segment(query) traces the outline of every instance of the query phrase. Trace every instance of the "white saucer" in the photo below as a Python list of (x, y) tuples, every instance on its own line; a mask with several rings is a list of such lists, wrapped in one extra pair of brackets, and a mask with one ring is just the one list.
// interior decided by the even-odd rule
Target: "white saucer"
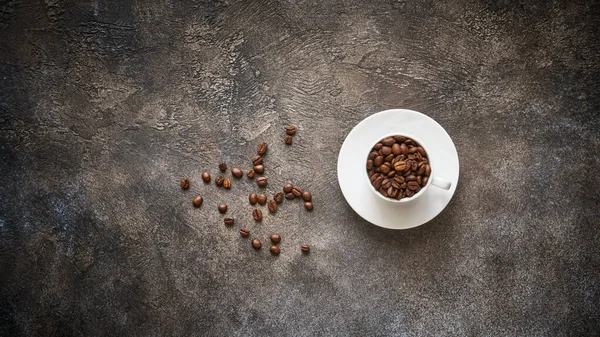
[[(353, 210), (366, 220), (378, 226), (391, 229), (407, 229), (421, 225), (431, 220), (441, 212), (450, 201), (456, 189), (459, 175), (459, 161), (457, 151), (450, 137), (443, 127), (431, 118), (419, 112), (403, 109), (393, 109), (380, 112), (369, 117), (360, 122), (347, 136), (340, 150), (338, 161), (338, 179), (342, 193)], [(411, 134), (418, 138), (426, 145), (429, 156), (435, 159), (435, 175), (452, 183), (450, 190), (444, 190), (435, 186), (431, 186), (418, 198), (408, 203), (395, 203), (387, 202), (375, 195), (368, 185), (368, 181), (364, 176), (367, 155), (372, 145), (383, 136), (396, 132)]]

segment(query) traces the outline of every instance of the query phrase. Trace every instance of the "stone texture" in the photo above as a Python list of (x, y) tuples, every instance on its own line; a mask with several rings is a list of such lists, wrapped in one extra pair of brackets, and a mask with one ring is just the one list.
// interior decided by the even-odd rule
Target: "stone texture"
[[(482, 335), (499, 336), (598, 335), (600, 328), (600, 177), (600, 110), (598, 3), (591, 1), (208, 1), (8, 0), (0, 2), (0, 313), (0, 336), (149, 336)], [(423, 226), (407, 231), (387, 231), (368, 224), (349, 209), (336, 182), (336, 157), (344, 138), (354, 125), (372, 113), (392, 107), (414, 108), (438, 120), (453, 137), (461, 160), (461, 177), (454, 199), (440, 216)], [(289, 180), (313, 192), (315, 211), (306, 213), (300, 201), (285, 201), (274, 216), (265, 211), (262, 224), (255, 224), (246, 198), (257, 186), (245, 177), (226, 190), (200, 182), (203, 169), (217, 176), (219, 161), (246, 169), (259, 140), (271, 145), (265, 162), (269, 196)], [(281, 255), (273, 258), (266, 248), (254, 252), (249, 239), (256, 236), (266, 243), (270, 232), (282, 234)], [(226, 228), (216, 207), (223, 200), (237, 224)], [(284, 127), (293, 122), (299, 129), (291, 148), (283, 144)], [(190, 202), (197, 193), (204, 195), (204, 205), (196, 210)], [(181, 191), (178, 180), (187, 175), (192, 181), (189, 191)], [(237, 233), (243, 224), (251, 228), (248, 240)], [(302, 242), (313, 247), (308, 257), (299, 253)]]

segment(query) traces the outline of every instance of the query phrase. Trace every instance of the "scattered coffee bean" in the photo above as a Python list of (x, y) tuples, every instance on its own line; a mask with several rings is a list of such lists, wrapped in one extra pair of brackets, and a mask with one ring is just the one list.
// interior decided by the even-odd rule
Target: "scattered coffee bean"
[(273, 244), (270, 248), (270, 251), (272, 255), (279, 255), (280, 253), (280, 248), (278, 246), (274, 245)]
[(267, 177), (263, 177), (265, 176), (257, 178), (257, 185), (261, 187), (266, 187), (268, 183), (267, 181)]
[(240, 229), (240, 235), (244, 237), (245, 237), (249, 236), (250, 231), (249, 230), (247, 227), (243, 227), (241, 228)]
[(255, 171), (252, 169), (251, 169), (247, 171), (247, 176), (249, 179), (253, 179), (255, 175)]
[(268, 147), (266, 143), (264, 142), (260, 142), (257, 146), (257, 153), (260, 155), (264, 155), (267, 151)]
[(240, 178), (243, 176), (243, 171), (241, 169), (237, 168), (232, 168), (231, 171), (232, 175), (237, 178), (239, 179)]
[(227, 164), (225, 162), (221, 162), (219, 165), (219, 169), (221, 172), (225, 172), (227, 169)]
[(303, 253), (307, 253), (311, 250), (310, 249), (309, 245), (304, 244), (302, 245), (301, 246), (301, 250)]
[(192, 202), (194, 207), (198, 208), (199, 207), (202, 205), (203, 201), (203, 200), (202, 196), (199, 196), (199, 195), (195, 197)]
[(253, 239), (251, 244), (253, 248), (258, 250), (259, 249), (263, 246), (262, 245), (261, 241), (257, 239)]
[(224, 218), (224, 224), (228, 226), (230, 226), (234, 224), (234, 218), (232, 217), (228, 217)]
[(293, 185), (291, 184), (286, 184), (285, 186), (284, 184), (283, 191), (286, 193), (290, 193), (292, 191), (293, 187)]
[(277, 210), (277, 202), (274, 200), (269, 200), (268, 203), (268, 209), (270, 213), (275, 213)]
[(286, 129), (286, 134), (290, 136), (294, 136), (296, 134), (296, 130), (297, 131), (295, 126), (293, 125), (289, 125)]
[(305, 190), (302, 194), (302, 196), (303, 200), (307, 202), (312, 200), (312, 194), (310, 192), (306, 191)]
[(251, 159), (253, 166), (255, 165), (259, 165), (263, 164), (263, 157), (259, 155), (256, 155), (251, 158)]
[(189, 188), (190, 184), (190, 182), (188, 178), (186, 177), (182, 179), (181, 178), (180, 185), (183, 190), (184, 188), (184, 190)]
[(219, 204), (218, 207), (218, 211), (221, 213), (226, 213), (228, 208), (229, 207), (225, 204)]
[(254, 169), (255, 173), (261, 174), (264, 173), (264, 166), (262, 165), (255, 165), (253, 169)]
[(203, 172), (202, 175), (202, 179), (205, 183), (209, 183), (211, 179), (211, 176), (209, 172)]
[(224, 179), (226, 179), (222, 176), (217, 176), (215, 179), (215, 184), (218, 186), (222, 186), (224, 182)]
[(290, 192), (290, 193), (285, 194), (285, 198), (289, 200), (291, 200), (295, 198), (295, 195), (294, 194)]
[(284, 198), (284, 194), (282, 192), (278, 192), (274, 194), (274, 197), (273, 197), (277, 204), (279, 204), (283, 202)]
[(313, 206), (312, 202), (304, 202), (304, 206), (307, 210), (311, 211), (313, 210)]
[(294, 195), (298, 197), (299, 196), (301, 196), (303, 192), (302, 188), (301, 188), (298, 186), (293, 186), (292, 191), (291, 191)]
[(275, 244), (276, 244), (280, 243), (281, 239), (281, 236), (278, 234), (271, 234), (270, 236), (270, 240)]
[(227, 178), (224, 178), (223, 183), (223, 187), (227, 189), (229, 189), (231, 186), (231, 180)]
[(285, 134), (284, 139), (285, 144), (290, 145), (293, 143), (293, 137), (289, 136), (290, 135), (286, 135)]
[(254, 209), (252, 213), (253, 219), (256, 221), (261, 221), (262, 219), (262, 211), (259, 209)]
[(249, 202), (251, 205), (255, 205), (258, 201), (258, 195), (256, 193), (252, 192), (249, 196)]
[(265, 205), (267, 201), (267, 196), (263, 194), (260, 194), (257, 196), (257, 200), (260, 205)]

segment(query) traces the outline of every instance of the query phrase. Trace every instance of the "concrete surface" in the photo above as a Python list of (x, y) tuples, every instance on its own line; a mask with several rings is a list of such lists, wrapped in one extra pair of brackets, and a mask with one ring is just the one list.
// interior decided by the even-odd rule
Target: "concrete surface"
[[(210, 1), (5, 0), (0, 2), (0, 336), (340, 336), (397, 335), (578, 336), (600, 335), (600, 118), (599, 3), (592, 1)], [(358, 217), (346, 204), (336, 183), (336, 161), (341, 142), (355, 124), (373, 113), (395, 106), (423, 111), (444, 126), (455, 141), (461, 162), (461, 178), (455, 197), (443, 213), (425, 226), (406, 231), (381, 230)], [(261, 139), (271, 144), (266, 164), (270, 193), (290, 180), (314, 192), (315, 211), (306, 213), (299, 202), (285, 202), (278, 213), (255, 226), (246, 197), (256, 187), (244, 178), (227, 191), (200, 183), (202, 169), (216, 174), (219, 160), (245, 168)], [(256, 253), (236, 231), (241, 224), (249, 225), (253, 235), (264, 240), (275, 230), (283, 236), (281, 256), (273, 258), (266, 249)], [(225, 228), (215, 206), (219, 201), (226, 201), (238, 222), (234, 228)], [(282, 143), (283, 127), (292, 122), (300, 129), (291, 149)], [(205, 204), (199, 211), (190, 205), (194, 194), (203, 193)], [(178, 182), (182, 176), (190, 176), (192, 188), (183, 193)], [(298, 245), (305, 242), (314, 248), (309, 256), (301, 256)]]

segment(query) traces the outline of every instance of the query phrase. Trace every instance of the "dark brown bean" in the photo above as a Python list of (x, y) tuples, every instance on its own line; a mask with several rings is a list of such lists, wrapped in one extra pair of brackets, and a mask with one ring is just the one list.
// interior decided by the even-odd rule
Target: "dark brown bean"
[(422, 185), (425, 186), (426, 186), (429, 180), (429, 177), (425, 177), (423, 178), (422, 179)]
[(387, 191), (388, 197), (393, 198), (397, 195), (398, 191), (397, 189), (392, 186), (390, 186)]
[(377, 153), (379, 152), (374, 151), (370, 153), (369, 158), (370, 160), (374, 160), (376, 156), (380, 155)]
[(262, 245), (261, 241), (257, 239), (253, 239), (251, 244), (253, 248), (257, 250), (261, 248), (262, 246)]
[(373, 149), (378, 151), (379, 150), (383, 147), (383, 144), (381, 143), (377, 143), (373, 148)]
[(425, 155), (426, 157), (426, 153), (425, 151), (422, 147), (418, 146), (420, 147), (417, 147), (417, 150), (420, 155), (424, 157)]
[(270, 248), (270, 250), (271, 254), (276, 256), (280, 254), (280, 248), (278, 246), (274, 245), (273, 244)]
[(269, 200), (268, 203), (268, 209), (270, 213), (275, 213), (277, 210), (277, 202), (274, 200)]
[(427, 164), (426, 167), (425, 173), (423, 173), (427, 176), (430, 176), (431, 172), (431, 168), (429, 164)]
[(201, 206), (203, 202), (203, 200), (202, 196), (199, 195), (195, 197), (192, 202), (193, 204), (193, 206), (197, 208)]
[(378, 189), (380, 188), (382, 183), (384, 179), (384, 178), (380, 176), (374, 180), (373, 183), (372, 183), (375, 188)]
[(304, 201), (311, 201), (312, 199), (312, 194), (310, 192), (306, 191), (305, 190), (302, 194), (302, 197)]
[(237, 168), (232, 168), (231, 171), (232, 175), (237, 178), (239, 179), (240, 178), (243, 176), (243, 171), (241, 169)]
[(270, 240), (275, 244), (276, 244), (280, 243), (281, 239), (281, 236), (278, 234), (271, 234), (270, 236)]
[(282, 192), (278, 192), (274, 194), (273, 198), (276, 202), (278, 204), (282, 203), (284, 199), (284, 194)]
[(414, 181), (409, 181), (407, 184), (407, 188), (410, 190), (414, 191), (418, 189), (419, 187), (419, 186), (418, 182)]
[(227, 178), (224, 178), (223, 183), (223, 187), (227, 189), (229, 189), (231, 186), (231, 180)]
[(295, 198), (295, 195), (294, 194), (290, 192), (290, 193), (285, 194), (285, 198), (289, 200), (291, 200)]
[(255, 173), (261, 174), (264, 173), (264, 166), (262, 165), (255, 165), (253, 169), (254, 169)]
[(399, 143), (403, 143), (406, 139), (406, 137), (397, 135), (398, 136), (394, 136), (394, 139)]
[(186, 189), (188, 189), (190, 185), (190, 182), (188, 178), (186, 177), (182, 179), (181, 179), (180, 183), (180, 187), (185, 190)]
[(400, 144), (396, 143), (392, 145), (392, 154), (394, 154), (396, 156), (400, 155), (402, 152)]
[(251, 169), (247, 171), (247, 176), (249, 179), (253, 179), (255, 175), (255, 171), (252, 169)]
[(222, 186), (225, 178), (222, 176), (217, 176), (215, 179), (215, 184), (218, 186)]
[(412, 139), (408, 138), (403, 142), (407, 145), (414, 145), (414, 141)]
[(258, 194), (257, 198), (257, 202), (261, 205), (265, 205), (267, 201), (267, 199), (266, 195), (262, 194)]
[(284, 184), (283, 191), (286, 193), (290, 193), (292, 191), (293, 187), (293, 185), (291, 184), (286, 184), (285, 186)]
[(202, 179), (205, 183), (209, 183), (211, 179), (211, 176), (209, 172), (203, 172), (202, 175)]
[(382, 185), (379, 189), (379, 192), (386, 197), (388, 197), (387, 193), (387, 189), (385, 189)]
[(422, 175), (424, 174), (426, 170), (426, 166), (422, 166), (418, 169), (417, 174), (421, 176)]
[(261, 221), (262, 219), (262, 211), (259, 209), (254, 209), (252, 213), (253, 219), (256, 221)]
[(406, 144), (403, 143), (401, 144), (400, 145), (402, 153), (405, 157), (408, 156), (408, 148)]
[(240, 235), (244, 237), (245, 237), (249, 236), (250, 232), (248, 228), (247, 227), (243, 227), (241, 228), (240, 229)]
[(286, 134), (290, 136), (294, 136), (295, 135), (297, 130), (295, 126), (293, 125), (289, 125), (286, 129)]
[(381, 173), (384, 175), (387, 175), (390, 171), (390, 167), (386, 165), (381, 165), (379, 168)]
[(308, 253), (310, 252), (310, 248), (309, 245), (304, 244), (302, 245), (301, 246), (301, 251), (304, 253)]
[(403, 183), (405, 180), (405, 178), (403, 177), (404, 176), (398, 175), (394, 177), (394, 180), (399, 183)]
[(406, 162), (402, 161), (397, 161), (394, 165), (394, 170), (400, 172), (404, 171), (406, 168), (407, 167)]
[(313, 210), (313, 206), (312, 202), (304, 202), (304, 206), (307, 210), (311, 211)]
[(407, 181), (414, 181), (416, 180), (416, 176), (415, 176), (411, 174), (411, 175), (408, 176), (404, 179)]
[(389, 155), (384, 158), (384, 162), (391, 163), (394, 158), (394, 156), (395, 155), (391, 154)]
[(227, 169), (227, 164), (225, 162), (221, 162), (219, 165), (219, 169), (221, 172), (225, 172)]
[(250, 192), (249, 198), (249, 202), (251, 205), (255, 205), (258, 201), (258, 195), (256, 193), (252, 192), (251, 194)]
[(418, 150), (417, 151), (417, 147), (413, 146), (410, 146), (409, 149), (409, 154), (415, 154)]
[(224, 218), (224, 224), (228, 226), (229, 226), (233, 225), (235, 221), (233, 217), (228, 217)]
[(268, 148), (268, 145), (264, 142), (260, 142), (257, 146), (257, 152), (259, 155), (263, 155), (267, 152)]
[(386, 138), (385, 138), (380, 142), (384, 145), (390, 147), (395, 143), (396, 143), (396, 140), (392, 137), (388, 137)]
[(367, 169), (371, 170), (373, 167), (373, 161), (371, 160), (367, 160), (367, 164), (366, 165)]
[(251, 158), (251, 159), (253, 166), (255, 165), (259, 165), (263, 164), (263, 157), (259, 155), (256, 155)]
[(296, 197), (301, 196), (303, 192), (302, 188), (301, 188), (298, 186), (293, 186), (292, 191), (291, 191)]
[(391, 180), (389, 179), (384, 179), (382, 183), (381, 187), (387, 189), (391, 186)]
[(380, 151), (383, 156), (387, 156), (391, 154), (392, 152), (392, 151), (391, 147), (387, 146), (383, 146)]
[(226, 213), (228, 208), (229, 207), (225, 204), (219, 204), (218, 207), (218, 211), (221, 213)]
[(373, 161), (374, 165), (377, 167), (381, 165), (384, 161), (384, 157), (379, 155), (379, 156), (376, 157)]
[(285, 135), (284, 138), (284, 143), (288, 145), (291, 145), (293, 142), (293, 137), (288, 135)]
[(267, 181), (267, 177), (264, 177), (264, 176), (256, 179), (258, 187), (266, 187), (268, 183)]
[(405, 192), (406, 197), (412, 197), (414, 195), (414, 191), (407, 189)]

